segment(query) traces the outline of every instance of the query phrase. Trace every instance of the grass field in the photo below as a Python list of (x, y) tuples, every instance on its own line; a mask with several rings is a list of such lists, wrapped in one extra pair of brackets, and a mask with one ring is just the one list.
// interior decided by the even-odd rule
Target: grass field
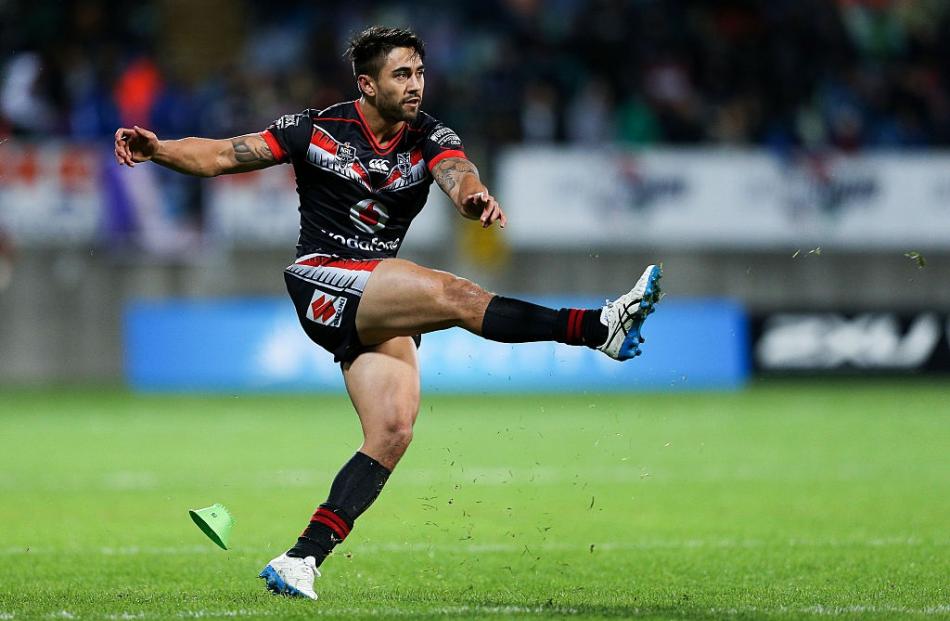
[[(255, 577), (265, 562), (293, 543), (338, 467), (358, 445), (358, 426), (345, 398), (320, 396), (138, 396), (119, 391), (1, 391), (0, 400), (0, 619), (324, 618), (444, 618), (861, 619), (950, 618), (950, 383), (922, 382), (773, 382), (733, 394), (577, 395), (429, 397), (424, 400), (415, 442), (384, 493), (325, 566), (317, 603), (270, 596)], [(238, 518), (230, 552), (219, 550), (191, 523), (186, 510), (217, 502), (226, 504)]]

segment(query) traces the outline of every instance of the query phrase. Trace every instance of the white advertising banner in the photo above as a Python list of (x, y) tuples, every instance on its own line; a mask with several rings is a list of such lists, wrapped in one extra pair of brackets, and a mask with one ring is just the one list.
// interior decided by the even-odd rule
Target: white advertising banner
[(880, 154), (860, 156), (826, 155), (783, 159), (763, 151), (701, 149), (633, 151), (521, 147), (506, 151), (499, 160), (496, 191), (511, 220), (507, 235), (513, 246), (531, 248), (645, 247), (804, 248), (820, 246), (860, 249), (890, 248), (917, 249), (950, 247), (950, 154)]
[(61, 244), (89, 243), (99, 236), (104, 214), (100, 150), (84, 146), (53, 143), (39, 144), (15, 143), (11, 141), (0, 143), (0, 227), (22, 243)]

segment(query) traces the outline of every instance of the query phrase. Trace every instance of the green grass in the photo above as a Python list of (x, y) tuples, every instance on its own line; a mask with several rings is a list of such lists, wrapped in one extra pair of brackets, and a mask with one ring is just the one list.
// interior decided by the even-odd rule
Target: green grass
[[(381, 497), (325, 566), (317, 603), (269, 596), (256, 576), (263, 564), (293, 542), (339, 467), (359, 443), (357, 422), (345, 398), (318, 396), (138, 396), (119, 391), (1, 391), (0, 400), (0, 619), (57, 618), (363, 618), (489, 618), (796, 619), (819, 618), (868, 619), (950, 618), (950, 383), (878, 382), (767, 382), (735, 394), (579, 395), (428, 397), (424, 401), (414, 443)], [(230, 552), (219, 550), (190, 522), (186, 509), (225, 503), (238, 518)]]

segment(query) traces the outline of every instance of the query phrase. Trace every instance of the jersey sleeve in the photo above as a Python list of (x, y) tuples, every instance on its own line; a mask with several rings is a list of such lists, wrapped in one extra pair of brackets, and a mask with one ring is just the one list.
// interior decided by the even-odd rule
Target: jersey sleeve
[(435, 123), (428, 133), (422, 147), (423, 157), (427, 164), (429, 171), (442, 160), (448, 157), (455, 157), (467, 159), (461, 139), (455, 131), (441, 123)]
[(284, 115), (276, 120), (266, 129), (260, 133), (278, 162), (283, 163), (305, 158), (312, 134), (313, 124), (309, 111), (305, 111), (300, 113)]

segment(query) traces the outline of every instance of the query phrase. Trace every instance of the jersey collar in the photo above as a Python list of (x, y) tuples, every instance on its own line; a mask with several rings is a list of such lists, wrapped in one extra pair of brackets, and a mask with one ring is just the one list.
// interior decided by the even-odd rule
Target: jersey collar
[(383, 147), (376, 139), (363, 113), (359, 100), (355, 100), (354, 102), (357, 115), (372, 149), (379, 155), (386, 155), (394, 150), (401, 140), (408, 124), (405, 121), (399, 131), (388, 143), (388, 147)]

